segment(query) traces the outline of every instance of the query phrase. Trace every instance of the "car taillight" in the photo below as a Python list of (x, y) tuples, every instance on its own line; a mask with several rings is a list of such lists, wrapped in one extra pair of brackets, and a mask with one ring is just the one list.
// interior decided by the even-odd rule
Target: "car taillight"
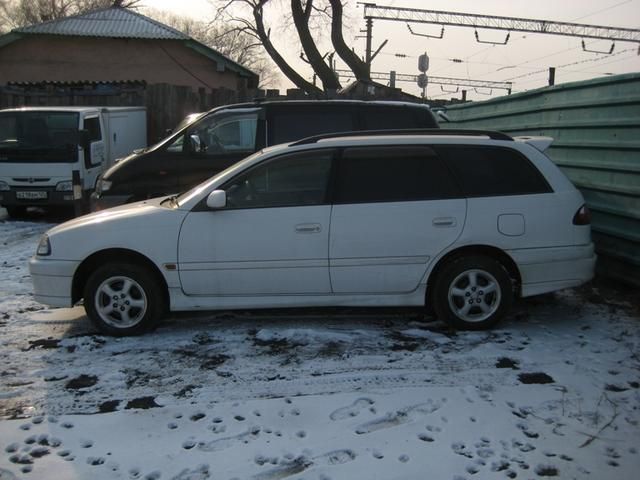
[(586, 205), (582, 205), (575, 214), (573, 218), (573, 225), (589, 225), (591, 222), (591, 213), (589, 209)]

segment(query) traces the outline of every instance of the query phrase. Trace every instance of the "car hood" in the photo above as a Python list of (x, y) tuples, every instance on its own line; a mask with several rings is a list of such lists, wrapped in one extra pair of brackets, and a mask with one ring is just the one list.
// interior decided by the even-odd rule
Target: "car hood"
[(132, 203), (90, 214), (79, 217), (61, 224), (51, 229), (48, 233), (50, 236), (73, 230), (91, 225), (96, 226), (107, 226), (111, 227), (118, 223), (145, 222), (147, 217), (174, 211), (173, 209), (167, 208), (160, 205), (167, 197), (162, 197), (153, 199)]
[(57, 226), (47, 232), (51, 245), (51, 258), (79, 261), (99, 251), (114, 249), (134, 251), (148, 257), (158, 264), (175, 261), (176, 246), (181, 223), (188, 211), (160, 205), (165, 198), (157, 198), (110, 209), (80, 217)]
[(114, 176), (117, 176), (120, 170), (129, 168), (128, 166), (134, 163), (137, 159), (146, 155), (151, 151), (146, 149), (137, 150), (125, 157), (120, 159), (103, 173), (102, 178), (106, 180), (113, 180)]

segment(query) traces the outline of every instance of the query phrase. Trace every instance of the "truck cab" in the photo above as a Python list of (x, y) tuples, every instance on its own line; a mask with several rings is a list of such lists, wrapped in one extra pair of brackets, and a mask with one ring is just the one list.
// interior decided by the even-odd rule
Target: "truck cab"
[[(20, 215), (30, 206), (51, 207), (72, 206), (74, 201), (88, 197), (94, 189), (100, 173), (114, 163), (115, 155), (125, 155), (135, 148), (143, 147), (146, 143), (146, 116), (143, 108), (126, 109), (91, 107), (24, 107), (15, 109), (0, 110), (0, 205), (6, 208), (10, 216)], [(142, 125), (137, 127), (141, 132), (119, 134), (125, 127), (115, 128), (118, 116), (131, 120), (134, 111), (138, 122), (142, 121)], [(76, 193), (74, 197), (74, 171), (76, 178)]]

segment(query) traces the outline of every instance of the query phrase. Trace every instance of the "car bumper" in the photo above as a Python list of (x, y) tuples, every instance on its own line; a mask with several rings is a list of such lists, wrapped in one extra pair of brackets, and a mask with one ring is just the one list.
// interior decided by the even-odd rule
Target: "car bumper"
[(517, 250), (509, 252), (519, 268), (521, 276), (521, 295), (525, 297), (549, 292), (580, 285), (592, 279), (594, 274), (597, 257), (594, 250), (594, 245), (592, 243), (585, 245), (579, 245), (575, 246)]
[(76, 261), (56, 260), (35, 256), (28, 262), (34, 288), (34, 297), (36, 301), (54, 307), (72, 307), (72, 287), (73, 275), (79, 263)]

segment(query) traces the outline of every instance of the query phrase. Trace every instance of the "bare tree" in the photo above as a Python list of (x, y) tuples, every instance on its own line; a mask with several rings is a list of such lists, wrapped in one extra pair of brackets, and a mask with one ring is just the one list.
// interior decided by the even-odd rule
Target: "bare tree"
[[(347, 44), (343, 36), (344, 16), (344, 8), (347, 3), (342, 0), (289, 0), (289, 14), (284, 17), (292, 21), (295, 26), (299, 44), (302, 51), (301, 58), (309, 64), (321, 82), (325, 92), (332, 92), (342, 87), (331, 65), (333, 55), (337, 53), (352, 71), (358, 80), (370, 80), (370, 74), (366, 64)], [(275, 5), (278, 0), (217, 0), (218, 14), (227, 20), (235, 29), (253, 36), (264, 48), (287, 78), (299, 88), (311, 95), (317, 95), (323, 92), (301, 76), (282, 55), (275, 46), (271, 38), (271, 29), (265, 25), (264, 10), (267, 5)], [(329, 19), (331, 27), (331, 42), (336, 52), (322, 54), (318, 47), (319, 32), (327, 29)]]
[(331, 40), (336, 52), (352, 71), (357, 80), (370, 80), (370, 74), (369, 69), (366, 64), (346, 43), (343, 36), (343, 5), (342, 0), (329, 0), (331, 7)]
[(285, 59), (280, 53), (271, 40), (271, 29), (265, 26), (264, 15), (264, 7), (271, 0), (226, 0), (219, 6), (217, 18), (227, 22), (231, 27), (224, 35), (236, 32), (240, 32), (250, 36), (257, 42), (259, 42), (283, 74), (298, 88), (310, 95), (317, 96), (323, 94), (322, 90), (301, 76)]
[(295, 26), (303, 49), (307, 57), (307, 61), (311, 66), (322, 82), (325, 91), (334, 91), (341, 88), (339, 81), (333, 70), (325, 61), (325, 57), (320, 53), (312, 36), (309, 26), (310, 16), (314, 9), (314, 0), (306, 0), (304, 7), (302, 0), (291, 0), (291, 11)]

